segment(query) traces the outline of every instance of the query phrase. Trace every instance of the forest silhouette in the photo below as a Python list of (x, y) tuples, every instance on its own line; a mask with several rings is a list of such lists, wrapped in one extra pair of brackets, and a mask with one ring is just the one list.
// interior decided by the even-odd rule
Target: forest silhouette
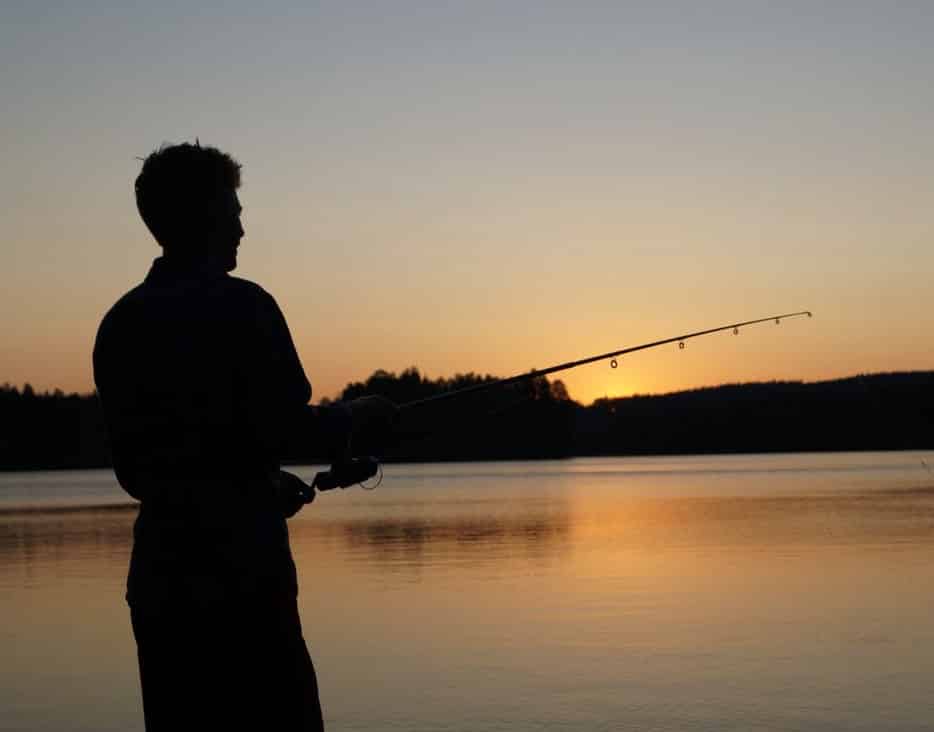
[[(751, 453), (770, 452), (919, 449), (934, 449), (934, 370), (866, 375), (821, 382), (780, 381), (726, 385), (664, 394), (601, 399), (586, 407), (573, 400), (562, 382), (541, 377), (407, 412), (393, 441), (380, 445), (361, 435), (355, 447), (360, 454), (374, 453), (389, 461), (440, 461), (559, 458), (578, 456)], [(110, 467), (110, 452), (100, 405), (95, 394), (38, 393), (28, 384), (20, 389), (7, 383), (0, 387), (0, 470)], [(401, 404), (497, 380), (491, 375), (465, 374), (431, 380), (412, 367), (398, 374), (378, 369), (366, 381), (347, 384), (340, 401), (376, 393)], [(294, 448), (287, 462), (326, 462), (324, 453), (311, 445)]]

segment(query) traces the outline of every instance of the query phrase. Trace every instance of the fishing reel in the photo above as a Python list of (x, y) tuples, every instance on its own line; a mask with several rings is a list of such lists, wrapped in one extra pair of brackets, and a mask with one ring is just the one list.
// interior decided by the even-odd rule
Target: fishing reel
[[(275, 482), (278, 494), (279, 505), (284, 518), (292, 518), (303, 506), (313, 502), (317, 490), (324, 491), (339, 488), (343, 489), (356, 484), (367, 490), (374, 490), (382, 482), (382, 469), (376, 458), (369, 457), (343, 459), (331, 465), (331, 469), (317, 473), (309, 486), (295, 474), (280, 470)], [(374, 476), (378, 476), (375, 482), (369, 482)]]
[[(334, 463), (329, 470), (317, 473), (312, 482), (311, 487), (323, 491), (339, 488), (343, 489), (358, 484), (366, 490), (374, 490), (382, 482), (382, 469), (378, 460), (374, 457), (367, 456), (346, 459)], [(367, 482), (376, 476), (375, 482)]]

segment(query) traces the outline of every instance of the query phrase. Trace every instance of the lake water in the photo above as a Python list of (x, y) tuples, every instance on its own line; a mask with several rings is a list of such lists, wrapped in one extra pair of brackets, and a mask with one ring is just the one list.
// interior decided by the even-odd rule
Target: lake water
[[(930, 731), (934, 728), (934, 481), (930, 453), (889, 453), (606, 459), (537, 462), (386, 466), (385, 483), (372, 493), (356, 489), (325, 494), (289, 523), (300, 577), (302, 620), (318, 673), (329, 731), (709, 730)], [(134, 641), (123, 596), (134, 511), (108, 471), (0, 474), (0, 730), (142, 730)], [(313, 467), (295, 471), (310, 478)]]

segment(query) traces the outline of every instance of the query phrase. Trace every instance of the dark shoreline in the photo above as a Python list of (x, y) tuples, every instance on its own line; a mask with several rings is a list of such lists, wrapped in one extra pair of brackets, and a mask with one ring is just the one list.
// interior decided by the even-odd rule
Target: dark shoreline
[[(436, 463), (610, 457), (850, 452), (934, 449), (934, 370), (866, 375), (819, 382), (760, 382), (724, 385), (658, 395), (603, 399), (585, 407), (569, 398), (561, 382), (537, 382), (422, 414), (388, 446), (369, 442), (364, 438), (354, 444), (359, 454), (376, 454), (386, 463)], [(95, 395), (42, 394), (0, 386), (0, 473), (111, 468), (110, 453), (99, 403)], [(427, 380), (412, 368), (398, 375), (378, 370), (367, 382), (349, 385), (342, 398), (378, 393), (402, 403), (492, 377), (461, 376), (451, 380)], [(288, 465), (327, 463), (322, 455), (298, 449), (283, 462)]]

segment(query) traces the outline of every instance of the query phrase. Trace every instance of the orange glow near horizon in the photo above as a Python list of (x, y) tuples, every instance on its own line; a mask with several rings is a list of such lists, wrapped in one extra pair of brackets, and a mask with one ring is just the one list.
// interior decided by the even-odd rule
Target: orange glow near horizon
[[(682, 351), (674, 343), (621, 358), (614, 370), (606, 360), (550, 376), (564, 382), (572, 398), (586, 405), (597, 399), (661, 393), (741, 382), (779, 380), (815, 381), (883, 371), (931, 369), (934, 364), (925, 341), (912, 341), (909, 331), (901, 335), (904, 340), (897, 354), (887, 352), (884, 340), (877, 343), (868, 337), (837, 354), (826, 339), (829, 328), (819, 309), (813, 319), (791, 319), (777, 328), (769, 322), (743, 330), (738, 338), (727, 332), (688, 341)], [(306, 371), (314, 386), (313, 401), (337, 397), (348, 382), (364, 380), (378, 368), (397, 372), (414, 365), (427, 378), (449, 377), (457, 373), (473, 372), (503, 377), (665, 337), (690, 329), (721, 325), (718, 321), (688, 322), (686, 328), (672, 328), (651, 332), (648, 325), (631, 329), (636, 336), (614, 342), (586, 327), (580, 335), (550, 341), (521, 333), (513, 340), (508, 316), (503, 318), (503, 331), (466, 332), (464, 342), (447, 340), (445, 352), (432, 347), (430, 340), (414, 329), (393, 342), (378, 343), (366, 334), (367, 324), (361, 323), (350, 331), (360, 333), (359, 339), (340, 340), (341, 329), (314, 339), (303, 337), (302, 321), (285, 308)], [(92, 390), (90, 355), (96, 321), (52, 324), (45, 333), (21, 335), (20, 347), (5, 360), (2, 380), (20, 388), (28, 382), (38, 391), (59, 389), (84, 393)], [(740, 317), (757, 316), (763, 312), (742, 313)], [(899, 334), (889, 333), (890, 341)]]

